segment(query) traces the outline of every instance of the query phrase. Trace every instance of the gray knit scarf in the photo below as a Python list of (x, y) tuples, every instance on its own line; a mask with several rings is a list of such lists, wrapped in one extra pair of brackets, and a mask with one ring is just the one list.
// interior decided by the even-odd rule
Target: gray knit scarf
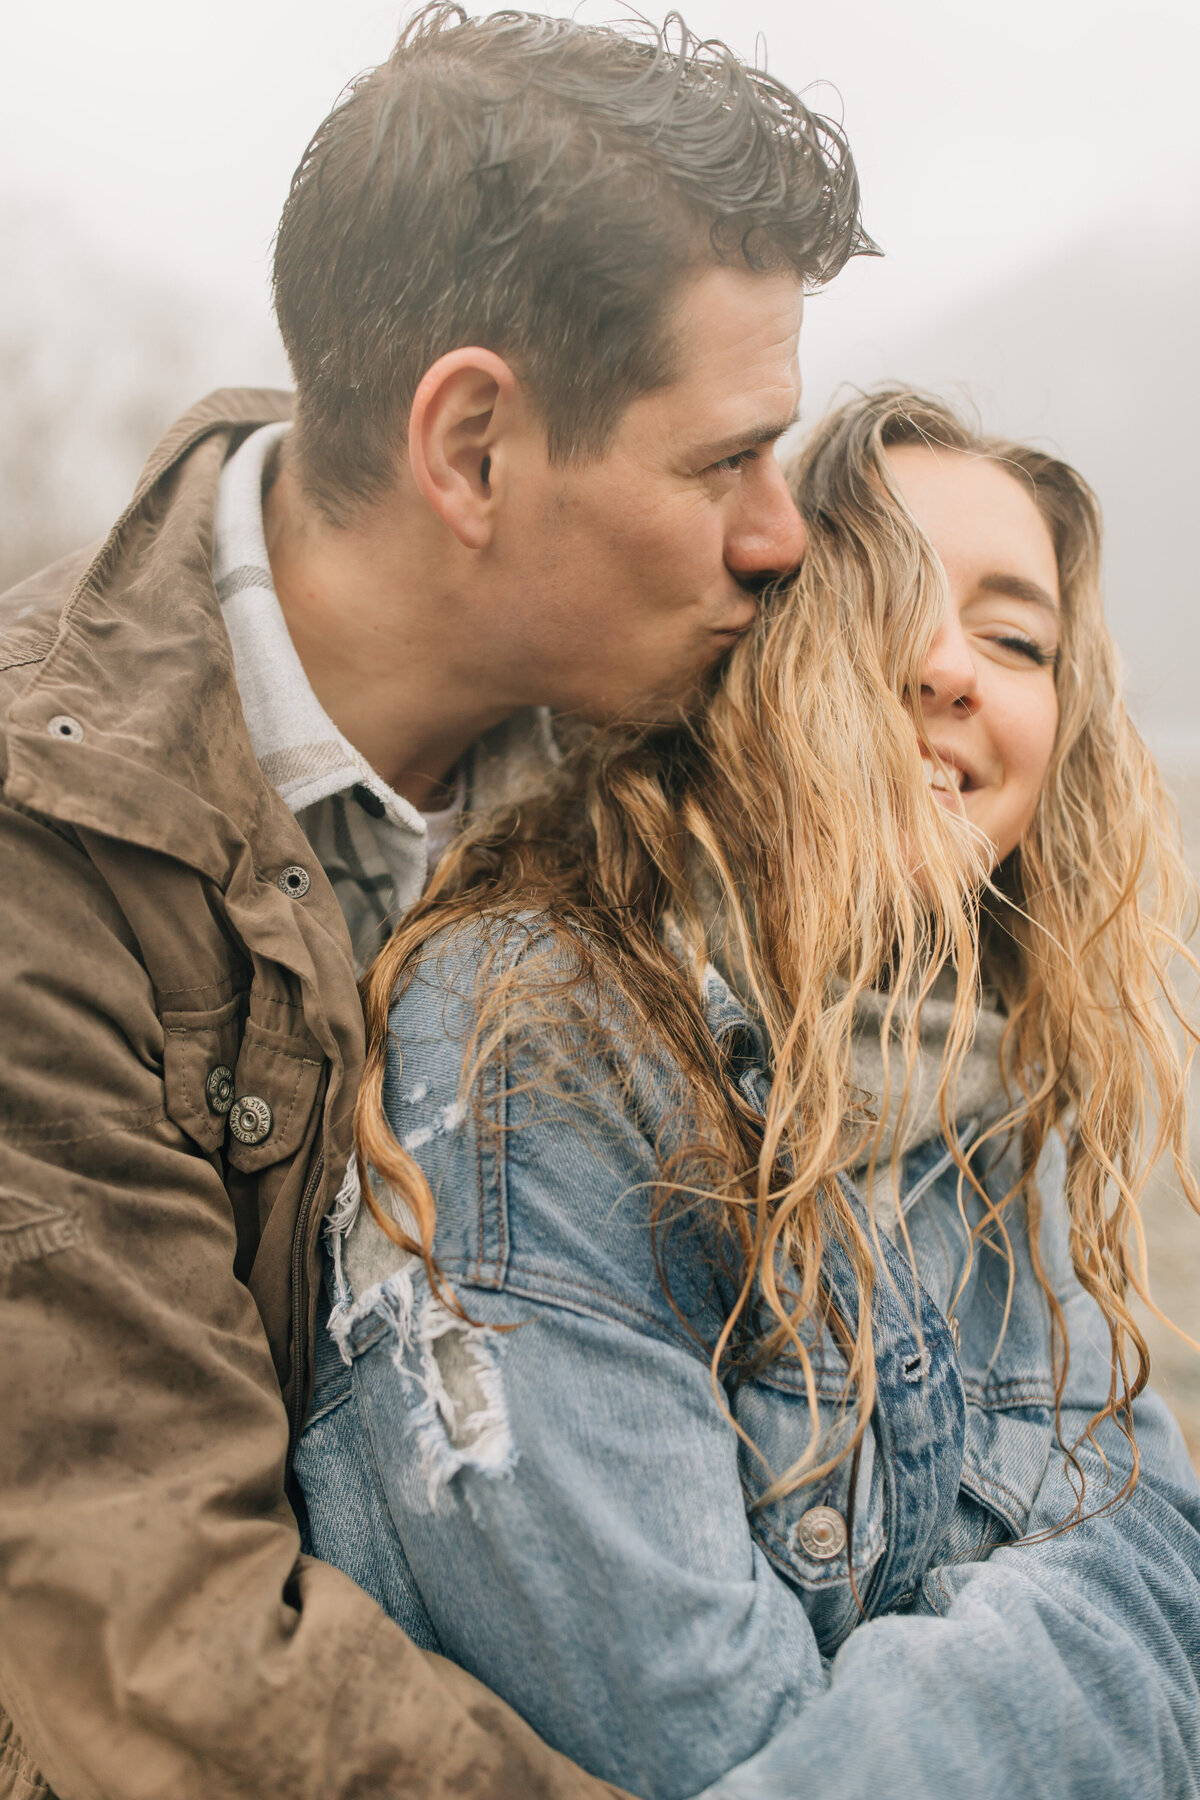
[[(919, 1023), (919, 1049), (899, 1144), (900, 1156), (941, 1131), (937, 1095), (942, 1059), (954, 1009), (953, 999), (939, 997), (936, 991), (922, 1006)], [(959, 1122), (976, 1117), (984, 1124), (998, 1118), (1008, 1107), (1001, 1070), (1000, 1045), (1006, 1020), (993, 1001), (979, 1008), (974, 1041), (958, 1072), (954, 1111)], [(872, 1203), (881, 1228), (894, 1234), (900, 1216), (892, 1169), (904, 1075), (903, 1059), (893, 1029), (889, 1106), (875, 1153), (875, 1176), (869, 1196), (866, 1189), (870, 1155), (850, 1171), (854, 1179)], [(889, 996), (872, 990), (861, 994), (856, 1002), (853, 1027), (853, 1053), (856, 1085), (870, 1096), (877, 1116), (881, 1112), (884, 1083), (882, 1027)]]

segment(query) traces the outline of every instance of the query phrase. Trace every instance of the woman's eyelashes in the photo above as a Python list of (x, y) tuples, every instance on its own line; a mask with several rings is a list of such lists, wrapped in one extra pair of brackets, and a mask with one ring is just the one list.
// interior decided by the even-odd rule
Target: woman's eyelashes
[(1057, 662), (1058, 653), (1056, 648), (1049, 647), (1030, 637), (1013, 633), (992, 640), (1026, 658), (1038, 667), (1054, 666)]

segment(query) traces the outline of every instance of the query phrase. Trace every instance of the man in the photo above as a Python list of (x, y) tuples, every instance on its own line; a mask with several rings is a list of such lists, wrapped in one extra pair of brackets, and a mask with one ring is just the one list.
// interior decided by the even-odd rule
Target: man
[(562, 1760), (464, 1672), (420, 1652), (346, 1577), (306, 1556), (284, 1491), (289, 1454), (308, 1402), (322, 1220), (346, 1167), (364, 1031), (354, 979), (421, 886), (462, 808), (508, 791), (551, 749), (540, 707), (593, 719), (665, 716), (750, 623), (757, 587), (797, 562), (803, 535), (771, 449), (795, 415), (800, 294), (864, 248), (854, 170), (842, 137), (780, 85), (677, 29), (674, 43), (511, 13), (476, 22), (445, 6), (418, 16), (388, 63), (365, 78), (316, 133), (296, 176), (277, 240), (276, 300), (298, 396), (248, 392), (213, 395), (168, 433), (108, 541), (29, 580), (3, 602), (4, 1055), (0, 1310), (6, 1397), (1, 1476), (0, 1794), (65, 1796), (587, 1796), (609, 1791)]

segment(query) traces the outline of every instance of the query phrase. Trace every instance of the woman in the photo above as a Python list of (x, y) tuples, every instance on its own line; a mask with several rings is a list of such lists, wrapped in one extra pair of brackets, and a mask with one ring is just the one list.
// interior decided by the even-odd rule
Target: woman
[(1099, 528), (1091, 493), (1062, 463), (978, 437), (937, 403), (893, 392), (854, 403), (819, 429), (795, 475), (810, 546), (801, 577), (769, 602), (697, 719), (652, 740), (586, 744), (541, 806), (484, 826), (463, 845), (375, 967), (367, 998), (375, 1054), (360, 1104), (359, 1157), (379, 1189), (333, 1218), (332, 1331), (298, 1464), (318, 1552), (349, 1570), (423, 1643), (465, 1663), (585, 1766), (646, 1796), (844, 1794), (1195, 1794), (1200, 1764), (1200, 1492), (1169, 1417), (1143, 1389), (1148, 1356), (1128, 1306), (1140, 1189), (1165, 1149), (1193, 1199), (1167, 966), (1187, 889), (1155, 771), (1122, 710), (1097, 595)]

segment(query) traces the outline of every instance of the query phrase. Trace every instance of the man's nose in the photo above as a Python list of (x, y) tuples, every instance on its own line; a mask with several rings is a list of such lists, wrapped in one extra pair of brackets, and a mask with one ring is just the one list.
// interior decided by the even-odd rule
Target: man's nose
[(956, 609), (952, 604), (938, 629), (921, 670), (921, 702), (926, 712), (961, 704), (973, 712), (978, 699), (978, 670)]
[(726, 539), (725, 560), (730, 571), (740, 578), (782, 576), (796, 570), (804, 555), (807, 539), (806, 530), (774, 453), (767, 451), (758, 465), (759, 479), (748, 485), (739, 512)]

